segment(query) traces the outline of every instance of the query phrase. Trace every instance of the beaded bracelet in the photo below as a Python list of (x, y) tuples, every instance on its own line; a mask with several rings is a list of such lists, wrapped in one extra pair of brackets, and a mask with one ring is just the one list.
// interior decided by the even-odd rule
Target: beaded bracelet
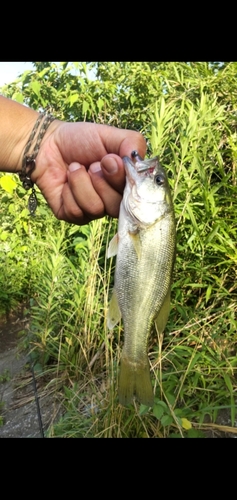
[[(44, 113), (40, 113), (31, 133), (25, 148), (24, 152), (22, 166), (22, 170), (19, 172), (19, 176), (24, 188), (28, 190), (32, 188), (32, 191), (29, 197), (28, 203), (28, 207), (30, 215), (34, 215), (38, 204), (33, 182), (30, 177), (32, 173), (35, 168), (35, 160), (39, 151), (41, 142), (44, 136), (47, 129), (51, 123), (55, 119), (52, 115)], [(29, 155), (27, 154), (34, 140), (40, 124), (43, 119), (43, 122), (39, 131), (32, 153)]]

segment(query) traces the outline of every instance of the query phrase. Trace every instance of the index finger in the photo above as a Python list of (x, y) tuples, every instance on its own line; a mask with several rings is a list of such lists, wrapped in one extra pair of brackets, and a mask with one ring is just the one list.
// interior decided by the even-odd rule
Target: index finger
[(142, 159), (145, 155), (146, 151), (146, 143), (145, 139), (141, 133), (136, 131), (121, 129), (114, 127), (109, 126), (108, 129), (109, 129), (107, 134), (105, 134), (103, 128), (98, 130), (101, 135), (101, 139), (104, 143), (107, 153), (115, 153), (121, 157), (126, 156), (130, 157), (133, 150), (137, 150)]

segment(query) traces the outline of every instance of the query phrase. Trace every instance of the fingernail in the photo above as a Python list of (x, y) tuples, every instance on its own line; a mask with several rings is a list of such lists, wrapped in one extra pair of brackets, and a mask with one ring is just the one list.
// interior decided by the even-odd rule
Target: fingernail
[(93, 174), (94, 173), (101, 171), (101, 167), (99, 163), (95, 163), (90, 166), (90, 170)]
[(68, 168), (69, 171), (72, 172), (77, 170), (81, 168), (81, 165), (78, 163), (74, 162), (70, 164)]
[(103, 163), (103, 167), (108, 174), (114, 174), (118, 172), (118, 167), (117, 163), (115, 159), (111, 157), (107, 157), (109, 158), (104, 159)]

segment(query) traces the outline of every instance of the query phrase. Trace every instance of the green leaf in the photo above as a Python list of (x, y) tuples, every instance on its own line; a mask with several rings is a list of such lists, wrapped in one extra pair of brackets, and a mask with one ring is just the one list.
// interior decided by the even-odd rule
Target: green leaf
[(161, 121), (164, 115), (165, 111), (165, 109), (166, 105), (164, 97), (162, 96), (160, 100), (160, 107), (159, 114)]
[(164, 427), (171, 425), (173, 423), (173, 419), (171, 415), (164, 415), (161, 419), (161, 423), (163, 426)]
[(24, 97), (22, 93), (20, 92), (15, 92), (12, 97), (12, 99), (22, 104), (24, 101)]
[(153, 413), (154, 415), (159, 421), (163, 415), (165, 410), (164, 407), (158, 404), (156, 404), (155, 406), (154, 404)]
[(233, 392), (233, 386), (230, 378), (228, 374), (223, 373), (224, 380), (227, 387), (231, 395)]
[(168, 399), (169, 403), (171, 406), (174, 405), (176, 399), (174, 395), (175, 394), (167, 393), (166, 394), (166, 398)]
[(89, 103), (88, 102), (84, 100), (83, 102), (82, 111), (83, 115), (85, 115), (89, 109), (90, 107)]
[(97, 100), (97, 106), (99, 110), (99, 113), (104, 105), (104, 100), (100, 98)]
[(68, 99), (70, 104), (71, 107), (75, 102), (79, 100), (79, 95), (77, 94), (71, 94)]
[(209, 301), (212, 291), (212, 285), (208, 285), (206, 293), (206, 299), (205, 297), (206, 303)]
[(199, 228), (197, 223), (196, 220), (193, 210), (190, 204), (187, 204), (187, 211), (191, 220), (193, 226), (198, 233), (199, 233)]
[(170, 410), (169, 409), (166, 403), (166, 402), (163, 401), (158, 399), (159, 398), (155, 398), (155, 405), (157, 405), (162, 406), (165, 410), (166, 412)]
[(149, 407), (145, 405), (141, 404), (140, 407), (139, 411), (139, 415), (143, 415), (147, 413), (149, 411)]
[(6, 241), (7, 240), (9, 236), (9, 232), (7, 231), (1, 231), (0, 235), (0, 239), (3, 241)]
[(7, 192), (11, 194), (13, 194), (14, 189), (16, 188), (17, 184), (13, 178), (12, 177), (12, 176), (6, 174), (1, 177), (0, 178), (0, 186)]
[(38, 98), (40, 94), (41, 84), (36, 80), (33, 81), (32, 80), (30, 84), (29, 85), (29, 86), (37, 96)]

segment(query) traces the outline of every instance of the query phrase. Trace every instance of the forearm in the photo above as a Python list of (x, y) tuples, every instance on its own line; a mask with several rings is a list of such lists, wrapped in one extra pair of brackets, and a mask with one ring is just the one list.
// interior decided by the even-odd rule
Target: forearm
[(0, 171), (9, 172), (17, 172), (21, 170), (23, 156), (24, 150), (31, 132), (39, 114), (39, 113), (12, 100), (6, 98), (0, 95)]

